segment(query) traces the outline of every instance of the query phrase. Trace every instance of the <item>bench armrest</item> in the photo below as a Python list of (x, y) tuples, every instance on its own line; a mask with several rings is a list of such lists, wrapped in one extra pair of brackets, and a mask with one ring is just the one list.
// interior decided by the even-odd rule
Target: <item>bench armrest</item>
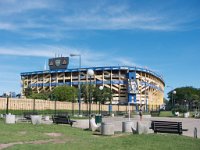
[(182, 131), (188, 131), (188, 129), (182, 129)]

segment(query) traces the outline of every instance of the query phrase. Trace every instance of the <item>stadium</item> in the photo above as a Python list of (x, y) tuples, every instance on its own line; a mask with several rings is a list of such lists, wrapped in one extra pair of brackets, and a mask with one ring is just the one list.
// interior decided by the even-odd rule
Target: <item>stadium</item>
[[(99, 67), (77, 68), (69, 69), (67, 68), (69, 61), (69, 57), (58, 57), (49, 59), (49, 70), (38, 71), (30, 72), (25, 72), (21, 73), (22, 95), (24, 94), (26, 88), (30, 87), (34, 93), (47, 92), (52, 91), (55, 87), (63, 85), (76, 86), (78, 89), (79, 85), (87, 84), (91, 81), (94, 86), (102, 86), (112, 89), (113, 96), (112, 100), (112, 104), (125, 104), (129, 103), (133, 105), (137, 105), (138, 104), (146, 106), (149, 105), (162, 105), (163, 103), (164, 90), (165, 84), (162, 76), (152, 71), (145, 68), (136, 67), (128, 66), (113, 66)], [(94, 76), (89, 76), (87, 73), (88, 69), (92, 69), (94, 72)]]

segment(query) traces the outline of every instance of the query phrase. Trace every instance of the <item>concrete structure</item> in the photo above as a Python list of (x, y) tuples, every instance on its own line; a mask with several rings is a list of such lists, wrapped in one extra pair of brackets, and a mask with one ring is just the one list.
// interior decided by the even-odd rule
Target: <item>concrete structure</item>
[(124, 121), (126, 122), (122, 122), (122, 132), (132, 132), (132, 128), (134, 128), (133, 122), (131, 121)]
[(104, 135), (114, 135), (114, 125), (112, 123), (108, 123), (102, 122), (101, 125), (101, 134)]
[(87, 70), (90, 69), (94, 70), (94, 75), (91, 79), (92, 84), (96, 86), (103, 86), (111, 89), (113, 93), (113, 98), (112, 103), (114, 104), (121, 103), (125, 104), (130, 103), (136, 105), (159, 105), (163, 104), (164, 88), (165, 84), (163, 79), (161, 75), (159, 75), (154, 72), (147, 69), (137, 67), (125, 66), (107, 66), (105, 67), (93, 67), (85, 68), (63, 69), (49, 70), (30, 72), (25, 72), (21, 73), (22, 95), (23, 95), (26, 88), (30, 87), (36, 93), (52, 91), (56, 86), (66, 85), (78, 87), (79, 83), (82, 85), (85, 84), (89, 84), (89, 77), (87, 74)]

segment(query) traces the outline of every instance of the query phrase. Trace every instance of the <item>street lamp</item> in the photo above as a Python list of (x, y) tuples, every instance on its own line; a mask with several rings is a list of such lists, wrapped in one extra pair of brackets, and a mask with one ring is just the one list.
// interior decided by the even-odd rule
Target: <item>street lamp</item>
[(175, 104), (175, 98), (173, 96), (174, 94), (175, 96), (176, 92), (174, 89), (172, 93), (173, 102), (173, 107)]
[(91, 76), (95, 75), (94, 74), (94, 71), (92, 69), (88, 69), (87, 71), (87, 75), (90, 77), (90, 81), (89, 92), (89, 129), (91, 129), (91, 123), (90, 125), (91, 115)]
[(80, 71), (81, 67), (81, 55), (79, 54), (70, 54), (71, 57), (79, 56), (79, 72), (78, 85), (78, 96), (79, 110), (79, 114), (80, 116), (81, 106), (81, 93), (80, 80), (80, 75), (81, 69)]
[(104, 87), (102, 86), (100, 86), (99, 89), (101, 92), (101, 100), (99, 100), (99, 115), (100, 113), (100, 103), (102, 99), (102, 91)]
[(6, 94), (7, 101), (6, 108), (6, 114), (8, 114), (9, 101), (9, 97), (10, 93), (8, 91)]

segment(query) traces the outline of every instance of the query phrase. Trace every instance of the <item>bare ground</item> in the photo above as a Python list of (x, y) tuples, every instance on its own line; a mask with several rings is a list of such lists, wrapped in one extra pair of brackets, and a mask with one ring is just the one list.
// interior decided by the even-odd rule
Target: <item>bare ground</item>
[[(62, 139), (60, 138), (64, 136), (63, 135), (62, 133), (44, 133), (47, 135), (53, 138), (54, 139), (42, 140), (31, 141), (23, 142), (19, 141), (21, 142), (15, 142), (3, 144), (0, 144), (0, 150), (2, 150), (6, 148), (11, 147), (15, 145), (24, 144), (43, 144), (52, 143), (56, 144), (61, 143), (65, 143), (69, 141), (71, 141), (67, 138), (62, 138)], [(20, 134), (27, 134), (24, 132), (20, 132)]]

